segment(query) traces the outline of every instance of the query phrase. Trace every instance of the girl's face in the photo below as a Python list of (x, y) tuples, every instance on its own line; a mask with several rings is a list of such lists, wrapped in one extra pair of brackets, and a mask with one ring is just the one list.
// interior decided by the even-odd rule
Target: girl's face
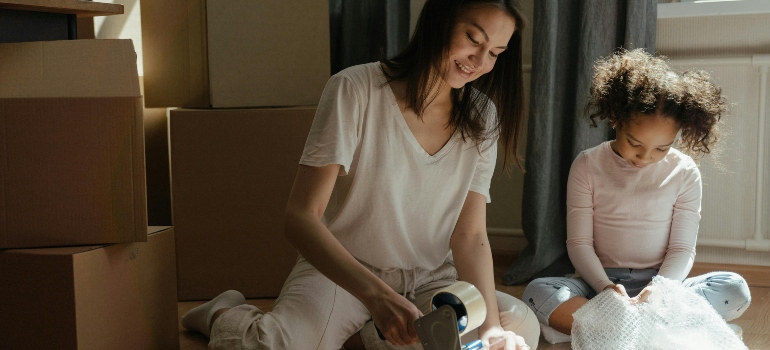
[(611, 144), (613, 151), (622, 157), (631, 165), (638, 168), (642, 168), (650, 164), (656, 163), (664, 158), (668, 153), (675, 140), (680, 127), (674, 118), (661, 116), (660, 114), (648, 115), (637, 114), (632, 116), (627, 124), (616, 130), (616, 139)]
[(475, 6), (466, 9), (460, 13), (453, 29), (449, 52), (449, 59), (446, 64), (447, 73), (445, 80), (452, 88), (461, 88), (466, 84), (491, 71), (499, 54), (506, 50), (507, 45), (515, 30), (515, 19), (505, 11), (495, 6)]

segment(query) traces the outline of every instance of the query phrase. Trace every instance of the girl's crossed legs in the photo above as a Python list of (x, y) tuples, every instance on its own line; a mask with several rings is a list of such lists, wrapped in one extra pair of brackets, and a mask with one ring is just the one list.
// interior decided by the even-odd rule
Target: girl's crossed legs
[[(568, 329), (564, 329), (560, 323), (571, 325), (571, 319), (564, 323), (554, 319), (559, 312), (567, 309), (578, 308), (597, 294), (592, 287), (581, 278), (553, 277), (535, 279), (526, 287), (523, 297), (524, 302), (534, 311), (540, 323), (547, 326), (551, 325), (559, 331), (563, 333), (569, 334)], [(738, 317), (746, 310), (751, 300), (749, 289), (745, 279), (736, 273), (730, 272), (713, 272), (690, 278), (684, 280), (682, 284), (704, 297), (725, 320), (729, 321)], [(634, 297), (648, 284), (657, 273), (658, 269), (632, 269), (613, 268), (604, 270), (613, 283), (624, 285), (629, 296)], [(571, 311), (566, 312), (571, 318)], [(564, 310), (557, 310), (561, 306)], [(575, 297), (580, 299), (570, 300)]]

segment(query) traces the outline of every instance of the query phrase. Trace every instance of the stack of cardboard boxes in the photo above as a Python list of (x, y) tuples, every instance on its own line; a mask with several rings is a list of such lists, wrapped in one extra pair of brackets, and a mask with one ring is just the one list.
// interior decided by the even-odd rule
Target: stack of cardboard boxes
[(70, 40), (61, 41), (0, 44), (0, 250), (0, 347), (7, 349), (176, 349), (178, 345), (174, 232), (170, 227), (147, 227), (142, 101), (136, 68), (136, 56), (131, 40)]
[(169, 128), (170, 139), (173, 222), (175, 226), (179, 300), (206, 300), (228, 289), (240, 290), (247, 298), (276, 297), (297, 258), (297, 253), (283, 237), (283, 215), (301, 154), (323, 88), (330, 75), (328, 1), (253, 1), (155, 0), (141, 5), (146, 107), (183, 107), (171, 110)]
[[(248, 298), (276, 297), (298, 254), (283, 238), (283, 213), (318, 100), (330, 74), (328, 2), (307, 0), (289, 2), (165, 0), (142, 3), (145, 101), (141, 93), (134, 48), (131, 40), (78, 40), (0, 44), (0, 330), (0, 349), (178, 349), (177, 300), (207, 300), (227, 289), (240, 289)], [(169, 130), (173, 176), (173, 227), (148, 227), (147, 172), (144, 134), (165, 130), (165, 116), (146, 124), (145, 107), (183, 107), (170, 112)]]

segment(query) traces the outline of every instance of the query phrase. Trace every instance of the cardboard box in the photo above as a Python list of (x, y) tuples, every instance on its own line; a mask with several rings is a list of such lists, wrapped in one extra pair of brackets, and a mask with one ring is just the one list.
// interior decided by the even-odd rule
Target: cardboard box
[(179, 349), (175, 274), (174, 233), (172, 227), (150, 227), (148, 242), (98, 246), (7, 250), (0, 253), (0, 343), (3, 349), (66, 349), (93, 350)]
[(183, 0), (154, 0), (142, 3), (141, 10), (143, 38), (143, 57), (147, 107), (189, 107), (210, 108), (316, 105), (330, 73), (329, 1), (306, 0), (282, 1), (231, 0), (227, 1)]
[[(170, 170), (168, 127), (168, 113), (167, 108), (144, 108), (143, 112), (145, 147), (145, 155), (147, 198), (147, 218), (149, 226), (172, 226)], [(142, 86), (142, 76), (140, 76), (140, 89)]]
[(284, 212), (302, 152), (316, 108), (288, 108), (283, 109), (205, 110), (176, 109), (170, 112), (173, 212), (173, 218), (177, 235), (177, 263), (179, 300), (209, 299), (228, 289), (238, 290), (248, 298), (276, 297), (297, 259), (297, 251), (283, 238)]
[(0, 44), (0, 120), (0, 194), (0, 249), (95, 244), (146, 241), (147, 215), (146, 211), (145, 170), (142, 106), (136, 69), (136, 57), (131, 40), (74, 40), (64, 41)]
[(83, 97), (140, 97), (135, 51), (131, 41), (123, 39), (103, 40), (70, 40), (0, 44), (0, 83), (0, 98), (47, 98), (64, 97), (68, 98)]

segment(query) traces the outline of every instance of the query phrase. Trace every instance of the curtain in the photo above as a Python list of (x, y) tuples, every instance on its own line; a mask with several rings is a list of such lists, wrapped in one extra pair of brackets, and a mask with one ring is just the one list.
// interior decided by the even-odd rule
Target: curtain
[(331, 73), (334, 74), (350, 66), (377, 61), (381, 59), (393, 57), (408, 45), (410, 25), (410, 0), (329, 0), (330, 24)]
[(579, 152), (615, 137), (612, 131), (604, 124), (596, 128), (589, 127), (589, 121), (583, 112), (589, 96), (593, 64), (596, 59), (610, 55), (618, 48), (644, 48), (653, 54), (656, 30), (657, 0), (535, 0), (534, 7), (530, 113), (528, 127), (522, 212), (522, 228), (528, 244), (503, 277), (503, 283), (507, 285), (521, 284), (533, 278), (564, 275), (574, 271), (567, 255), (566, 244), (566, 185), (570, 166)]

